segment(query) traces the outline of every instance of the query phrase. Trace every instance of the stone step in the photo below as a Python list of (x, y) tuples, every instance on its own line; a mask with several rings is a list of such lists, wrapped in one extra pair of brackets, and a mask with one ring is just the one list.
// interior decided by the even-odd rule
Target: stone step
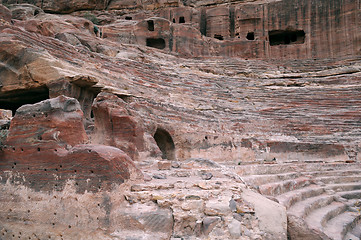
[(303, 177), (299, 177), (301, 178), (291, 179), (293, 180), (288, 180), (266, 184), (259, 186), (259, 190), (261, 194), (272, 196), (276, 196), (282, 194), (286, 192), (292, 191), (296, 189), (303, 188), (310, 185), (311, 183), (309, 179), (310, 178)]
[(346, 171), (352, 171), (356, 169), (361, 169), (361, 163), (307, 163), (309, 164), (301, 163), (284, 163), (282, 164), (256, 164), (244, 165), (236, 166), (235, 171), (241, 176), (258, 175), (262, 175), (281, 174), (293, 172), (301, 172), (305, 175), (307, 172), (312, 173), (321, 172), (320, 174), (329, 172)]
[[(248, 184), (257, 186), (262, 185), (268, 183), (280, 181), (285, 180), (293, 179), (298, 177), (303, 176), (311, 178), (316, 177), (329, 177), (342, 176), (346, 176), (347, 181), (350, 175), (355, 175), (360, 174), (361, 176), (361, 170), (353, 170), (341, 171), (337, 170), (339, 171), (327, 171), (305, 172), (290, 172), (278, 174), (272, 174), (256, 175), (244, 176), (243, 179)], [(333, 179), (329, 179), (330, 182)]]
[(346, 192), (352, 191), (361, 190), (361, 183), (359, 182), (355, 183), (344, 184), (346, 183), (339, 184), (327, 184), (325, 188), (325, 189), (330, 190), (332, 190), (336, 192), (343, 192), (348, 193)]
[(310, 213), (305, 219), (309, 227), (322, 231), (323, 228), (329, 220), (342, 213), (346, 211), (347, 207), (345, 204), (338, 202), (333, 202), (328, 205), (317, 209)]
[(348, 232), (354, 228), (357, 224), (360, 221), (361, 217), (357, 212), (351, 212), (347, 211), (345, 212), (340, 214), (329, 220), (325, 226), (324, 229), (325, 234), (329, 236), (331, 238), (335, 240), (343, 240), (347, 232)]
[(350, 239), (354, 240), (358, 239), (357, 240), (361, 239), (361, 222), (360, 219), (351, 231), (346, 234), (345, 239), (349, 240)]
[(343, 176), (354, 175), (361, 174), (361, 170), (338, 170), (334, 171), (323, 171), (307, 172), (303, 172), (300, 174), (307, 176), (318, 177), (335, 176)]
[(338, 192), (337, 194), (343, 198), (348, 199), (348, 200), (351, 199), (361, 199), (361, 190), (353, 190), (355, 191), (350, 191)]
[(316, 209), (321, 208), (328, 205), (334, 201), (335, 200), (334, 196), (326, 195), (321, 195), (313, 197), (312, 197), (296, 203), (288, 209), (287, 213), (298, 217), (303, 218), (307, 217), (310, 213)]
[(361, 182), (361, 175), (351, 175), (347, 176), (335, 176), (319, 177), (314, 179), (314, 181), (318, 182), (319, 181), (326, 184), (338, 183), (353, 182)]
[(298, 177), (302, 174), (295, 172), (290, 172), (292, 173), (277, 174), (257, 175), (247, 176), (243, 177), (243, 179), (247, 184), (259, 186), (264, 184), (286, 180), (293, 179)]
[(326, 191), (322, 187), (315, 185), (310, 185), (310, 186), (285, 193), (280, 195), (276, 197), (279, 203), (286, 207), (288, 209), (293, 205), (298, 202), (304, 200), (304, 199), (314, 197), (322, 194)]

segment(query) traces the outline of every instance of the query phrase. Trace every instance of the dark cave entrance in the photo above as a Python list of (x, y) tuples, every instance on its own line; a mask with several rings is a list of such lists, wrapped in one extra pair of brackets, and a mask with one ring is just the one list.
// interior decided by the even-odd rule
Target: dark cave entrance
[(33, 104), (44, 100), (49, 99), (49, 89), (46, 87), (38, 87), (40, 88), (36, 88), (24, 90), (16, 90), (4, 93), (0, 95), (0, 108), (3, 109), (11, 110), (13, 114), (14, 115), (17, 109), (23, 105), (28, 104)]
[(180, 18), (179, 16), (179, 23), (185, 23), (185, 19), (182, 15)]
[(173, 140), (171, 136), (166, 130), (158, 128), (156, 131), (155, 135), (154, 133), (154, 138), (158, 146), (162, 153), (162, 157), (163, 159), (174, 160), (175, 158), (175, 146)]
[(214, 37), (215, 38), (219, 40), (224, 40), (223, 36), (218, 34), (215, 34)]
[(305, 32), (302, 30), (272, 30), (274, 31), (269, 31), (269, 41), (271, 46), (278, 45), (298, 44), (303, 44), (305, 41)]
[(159, 49), (164, 49), (166, 45), (165, 42), (166, 41), (162, 38), (147, 38), (146, 41), (146, 46), (147, 46)]
[(249, 40), (255, 40), (255, 37), (254, 32), (248, 32), (246, 37), (248, 41)]
[(148, 30), (150, 31), (154, 31), (154, 21), (152, 20), (148, 20), (147, 22), (148, 26)]

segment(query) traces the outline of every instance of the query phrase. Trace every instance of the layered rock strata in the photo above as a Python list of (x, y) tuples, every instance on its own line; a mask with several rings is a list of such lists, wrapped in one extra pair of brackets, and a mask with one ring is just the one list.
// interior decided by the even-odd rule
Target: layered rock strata
[[(287, 233), (291, 239), (359, 238), (360, 224), (356, 213), (359, 196), (358, 173), (360, 154), (360, 32), (360, 1), (226, 1), (165, 1), (57, 2), (35, 1), (36, 6), (28, 4), (0, 6), (0, 109), (0, 138), (1, 238), (78, 239), (287, 239)], [(107, 11), (77, 11), (95, 9)], [(260, 193), (275, 201), (264, 198)]]

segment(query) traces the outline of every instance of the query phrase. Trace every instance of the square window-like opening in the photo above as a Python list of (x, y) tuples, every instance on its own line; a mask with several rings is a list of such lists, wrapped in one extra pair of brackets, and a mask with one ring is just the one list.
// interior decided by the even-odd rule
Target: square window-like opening
[(147, 21), (148, 25), (148, 30), (150, 31), (154, 31), (154, 21), (153, 20), (149, 20)]
[(254, 40), (255, 38), (254, 32), (248, 32), (246, 37), (248, 41), (249, 40)]

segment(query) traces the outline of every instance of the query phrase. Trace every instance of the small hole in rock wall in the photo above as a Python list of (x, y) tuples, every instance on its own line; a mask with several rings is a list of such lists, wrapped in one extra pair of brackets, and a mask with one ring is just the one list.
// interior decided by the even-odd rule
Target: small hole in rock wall
[(132, 20), (132, 17), (131, 16), (127, 16), (126, 15), (125, 20)]
[(150, 31), (154, 31), (154, 21), (152, 20), (148, 20), (147, 22), (148, 26), (148, 30)]
[(13, 147), (12, 150), (15, 151), (15, 147)]
[(34, 119), (36, 116), (34, 113), (33, 115)]
[(75, 185), (78, 186), (78, 183), (76, 181)]
[(91, 153), (91, 150), (89, 148), (88, 152)]
[(54, 215), (57, 215), (56, 211), (55, 213), (54, 211)]
[(28, 197), (29, 201), (31, 198), (29, 195)]
[(92, 170), (89, 172), (94, 173), (94, 171)]
[(180, 18), (179, 16), (179, 23), (185, 23), (185, 19), (182, 15)]
[(30, 170), (29, 166), (27, 169), (28, 170)]
[(30, 213), (30, 210), (27, 210), (28, 213)]
[(47, 171), (47, 169), (44, 169), (44, 171)]
[(223, 36), (218, 34), (215, 34), (214, 37), (215, 38), (219, 40), (224, 40)]
[(62, 168), (62, 165), (59, 165), (60, 168)]
[(68, 228), (71, 228), (71, 225), (69, 225)]
[(42, 140), (42, 136), (38, 136), (38, 139), (41, 140)]
[(78, 170), (74, 170), (75, 174), (77, 171)]
[(96, 205), (100, 207), (100, 204), (98, 204)]
[(12, 209), (9, 209), (9, 212), (12, 212)]
[(40, 151), (40, 148), (37, 148), (37, 151)]
[(57, 149), (54, 149), (55, 152), (57, 152)]
[(174, 23), (176, 23), (176, 21), (174, 17), (172, 21)]
[(55, 170), (56, 171), (58, 171), (57, 167)]
[(22, 153), (24, 150), (22, 147), (21, 149)]
[(248, 41), (249, 40), (254, 40), (255, 38), (254, 32), (248, 32), (246, 37)]

